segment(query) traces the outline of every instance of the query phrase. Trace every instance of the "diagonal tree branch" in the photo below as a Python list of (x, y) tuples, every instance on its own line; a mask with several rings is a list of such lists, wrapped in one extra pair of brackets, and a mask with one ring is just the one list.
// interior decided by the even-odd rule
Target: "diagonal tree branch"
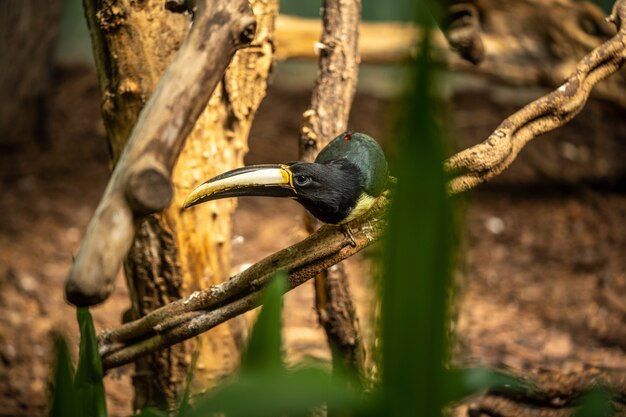
[(354, 245), (339, 227), (326, 225), (304, 240), (264, 259), (226, 282), (195, 293), (186, 298), (167, 305), (138, 320), (101, 333), (98, 338), (104, 367), (108, 369), (128, 363), (149, 352), (164, 348), (197, 335), (235, 316), (250, 310), (258, 305), (261, 288), (281, 269), (288, 273), (289, 291), (328, 268), (349, 257), (382, 238), (387, 225), (385, 213), (389, 205), (389, 191), (382, 195), (372, 209), (365, 215), (348, 223), (353, 231)]
[[(193, 294), (185, 299), (169, 304), (138, 320), (101, 333), (99, 340), (104, 366), (108, 369), (125, 364), (142, 355), (171, 345), (196, 335), (257, 306), (259, 301), (259, 290), (278, 269), (286, 270), (289, 275), (289, 289), (294, 288), (322, 271), (354, 254), (382, 238), (387, 225), (385, 214), (390, 203), (390, 191), (386, 191), (369, 212), (348, 224), (354, 234), (356, 246), (351, 246), (350, 241), (338, 227), (326, 225), (303, 241), (276, 253), (266, 258), (224, 283)], [(511, 164), (523, 146), (535, 137), (565, 124), (581, 110), (593, 86), (619, 69), (626, 59), (625, 27), (623, 23), (626, 19), (626, 0), (617, 0), (609, 19), (619, 28), (618, 34), (583, 58), (579, 63), (576, 71), (563, 86), (530, 104), (504, 121), (487, 141), (454, 155), (445, 162), (444, 167), (451, 175), (447, 191), (452, 195), (469, 190), (499, 174)]]
[(133, 241), (138, 220), (167, 207), (172, 197), (171, 173), (185, 140), (208, 101), (237, 49), (251, 42), (256, 30), (256, 21), (247, 0), (199, 0), (196, 5), (195, 21), (187, 39), (180, 49), (175, 59), (163, 75), (156, 89), (143, 109), (119, 160), (92, 220), (66, 282), (66, 296), (71, 303), (80, 306), (97, 304), (105, 299), (113, 289), (116, 276)]
[(566, 82), (557, 89), (529, 104), (503, 121), (498, 127), (484, 142), (462, 151), (445, 161), (444, 169), (453, 175), (448, 187), (451, 193), (463, 192), (491, 179), (509, 167), (523, 147), (531, 140), (563, 125), (575, 117), (583, 108), (593, 87), (600, 81), (614, 73), (623, 65), (626, 58), (626, 25), (622, 25), (626, 17), (626, 3), (622, 0), (617, 0), (608, 21), (615, 23), (619, 30), (615, 36), (586, 55), (578, 64), (574, 73), (569, 76)]

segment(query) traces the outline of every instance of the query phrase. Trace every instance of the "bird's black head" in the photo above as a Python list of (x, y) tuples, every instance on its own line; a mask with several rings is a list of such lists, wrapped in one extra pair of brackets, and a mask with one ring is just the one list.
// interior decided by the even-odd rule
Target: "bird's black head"
[(296, 193), (296, 200), (302, 204), (313, 216), (326, 223), (336, 224), (342, 222), (351, 212), (364, 189), (361, 176), (357, 167), (345, 159), (339, 159), (325, 164), (297, 162), (291, 165), (290, 169), (293, 175), (293, 183)]
[(364, 134), (346, 132), (334, 139), (319, 154), (315, 163), (296, 162), (282, 165), (260, 165), (245, 167), (233, 170), (213, 178), (195, 189), (188, 197), (183, 206), (185, 208), (207, 201), (228, 197), (245, 196), (261, 196), (284, 197), (295, 199), (320, 220), (326, 223), (337, 224), (349, 221), (367, 211), (385, 187), (387, 180), (387, 164), (381, 149), (375, 140)]

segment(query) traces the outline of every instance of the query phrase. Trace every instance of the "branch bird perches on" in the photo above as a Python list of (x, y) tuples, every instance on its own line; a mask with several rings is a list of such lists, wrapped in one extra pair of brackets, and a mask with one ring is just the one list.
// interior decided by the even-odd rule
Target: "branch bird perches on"
[(382, 238), (387, 225), (385, 213), (389, 205), (390, 191), (386, 191), (377, 201), (369, 212), (347, 224), (352, 229), (352, 236), (348, 238), (340, 228), (330, 225), (324, 226), (307, 238), (262, 260), (229, 280), (193, 294), (188, 297), (169, 304), (137, 320), (113, 329), (103, 331), (98, 337), (104, 367), (108, 369), (125, 364), (146, 353), (166, 347), (199, 334), (233, 317), (257, 306), (260, 299), (260, 289), (281, 269), (288, 274), (288, 291), (308, 280), (327, 268), (351, 256)]
[[(381, 239), (386, 228), (385, 214), (390, 203), (390, 191), (381, 196), (369, 212), (347, 224), (353, 232), (354, 247), (341, 230), (333, 226), (325, 226), (303, 241), (270, 256), (223, 283), (193, 294), (185, 299), (169, 304), (138, 320), (101, 333), (99, 340), (104, 367), (108, 369), (125, 364), (142, 355), (171, 345), (196, 335), (257, 306), (259, 301), (259, 290), (277, 270), (283, 269), (289, 274), (289, 289), (294, 288), (322, 271)], [(445, 161), (444, 168), (451, 176), (447, 189), (451, 195), (466, 191), (497, 176), (511, 164), (525, 145), (534, 138), (567, 123), (583, 108), (593, 86), (619, 69), (626, 59), (626, 0), (617, 0), (608, 19), (618, 27), (617, 34), (583, 58), (578, 64), (576, 70), (561, 87), (529, 104), (505, 120), (486, 141), (458, 153)]]

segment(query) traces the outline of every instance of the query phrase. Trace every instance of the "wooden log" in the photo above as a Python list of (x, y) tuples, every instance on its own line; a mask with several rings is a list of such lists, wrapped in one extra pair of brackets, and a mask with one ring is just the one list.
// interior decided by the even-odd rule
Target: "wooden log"
[(72, 303), (79, 306), (93, 305), (103, 301), (112, 291), (117, 274), (134, 239), (136, 221), (148, 214), (162, 210), (169, 205), (172, 195), (170, 176), (185, 140), (209, 99), (236, 51), (252, 41), (256, 28), (256, 21), (247, 1), (201, 1), (197, 3), (195, 21), (187, 39), (180, 49), (175, 59), (165, 72), (156, 89), (144, 107), (116, 166), (101, 201), (91, 222), (66, 282), (66, 298)]

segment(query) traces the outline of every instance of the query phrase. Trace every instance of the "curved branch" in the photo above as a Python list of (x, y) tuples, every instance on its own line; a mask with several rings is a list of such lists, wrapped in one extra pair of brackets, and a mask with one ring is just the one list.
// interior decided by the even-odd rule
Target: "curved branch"
[(601, 80), (616, 72), (626, 61), (626, 25), (622, 25), (626, 17), (626, 0), (618, 0), (609, 19), (617, 25), (619, 30), (615, 36), (586, 55), (578, 64), (575, 70), (559, 88), (529, 104), (503, 121), (498, 127), (484, 142), (462, 151), (445, 161), (443, 168), (454, 176), (449, 182), (448, 189), (451, 194), (465, 191), (491, 179), (509, 167), (524, 146), (532, 139), (566, 124), (582, 110), (593, 87)]
[[(525, 413), (515, 414), (512, 410), (523, 409), (527, 411), (529, 404), (537, 409), (537, 414), (544, 415), (538, 410), (547, 409), (552, 410), (554, 416), (571, 416), (573, 408), (579, 405), (582, 396), (590, 391), (599, 387), (606, 387), (610, 389), (612, 397), (618, 410), (623, 410), (626, 403), (626, 381), (623, 370), (600, 367), (590, 366), (583, 372), (564, 369), (545, 371), (522, 371), (498, 362), (497, 367), (516, 379), (528, 381), (532, 389), (526, 390), (513, 389), (509, 387), (490, 388), (485, 394), (473, 400), (470, 406), (472, 410), (484, 410), (496, 415), (526, 415)], [(624, 416), (623, 411), (615, 414)]]
[(78, 306), (92, 305), (103, 301), (112, 291), (117, 274), (135, 236), (135, 226), (140, 218), (167, 208), (172, 196), (171, 173), (185, 140), (208, 101), (237, 49), (251, 42), (256, 28), (256, 21), (247, 0), (198, 1), (195, 21), (187, 39), (162, 77), (156, 89), (143, 109), (119, 160), (97, 209), (88, 227), (86, 235), (67, 279), (66, 294), (67, 300)]

